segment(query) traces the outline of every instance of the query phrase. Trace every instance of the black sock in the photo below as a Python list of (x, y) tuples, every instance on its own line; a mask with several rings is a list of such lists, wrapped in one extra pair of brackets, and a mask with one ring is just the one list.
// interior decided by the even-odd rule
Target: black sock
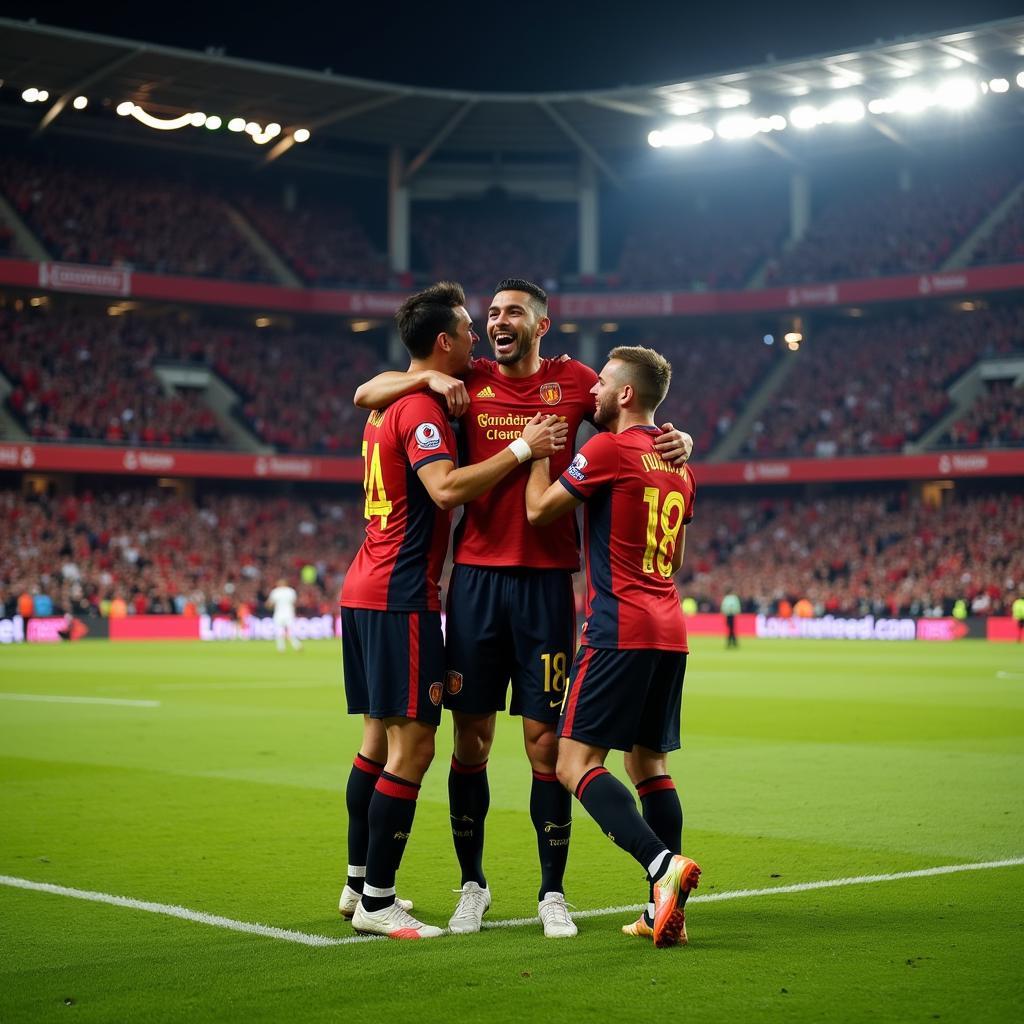
[[(673, 780), (667, 774), (651, 777), (636, 784), (637, 793), (640, 797), (644, 820), (649, 824), (652, 830), (668, 849), (674, 853), (681, 853), (682, 845), (683, 812)], [(649, 895), (649, 903), (653, 903), (653, 883)]]
[(369, 835), (368, 812), (375, 785), (383, 769), (382, 765), (357, 752), (350, 772), (346, 790), (346, 803), (348, 814), (348, 861), (347, 884), (356, 891), (361, 893), (363, 888)]
[(471, 880), (485, 888), (486, 882), (482, 866), (485, 820), (489, 807), (489, 787), (486, 761), (478, 765), (465, 765), (453, 756), (450, 771), (448, 785), (450, 808), (450, 821), (455, 852), (462, 872), (461, 885)]
[(634, 857), (646, 872), (651, 864), (668, 850), (644, 820), (627, 788), (603, 767), (595, 767), (586, 772), (576, 786), (575, 795), (605, 833), (614, 843)]
[(362, 903), (365, 910), (372, 912), (389, 906), (395, 901), (395, 879), (412, 827), (420, 786), (384, 771), (377, 781), (369, 809), (369, 837), (366, 878), (363, 889)]
[(564, 877), (568, 855), (571, 826), (571, 794), (563, 787), (554, 774), (539, 773), (534, 771), (531, 791), (530, 808), (531, 819), (537, 834), (538, 849), (541, 871), (541, 880), (538, 900), (542, 900), (547, 892), (564, 892)]

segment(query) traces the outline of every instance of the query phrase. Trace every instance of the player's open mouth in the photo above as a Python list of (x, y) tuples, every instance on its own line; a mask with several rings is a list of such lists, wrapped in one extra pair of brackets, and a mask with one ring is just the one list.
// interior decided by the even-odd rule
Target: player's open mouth
[(499, 354), (508, 354), (515, 350), (516, 344), (516, 339), (514, 335), (502, 332), (494, 335), (493, 340), (495, 351)]

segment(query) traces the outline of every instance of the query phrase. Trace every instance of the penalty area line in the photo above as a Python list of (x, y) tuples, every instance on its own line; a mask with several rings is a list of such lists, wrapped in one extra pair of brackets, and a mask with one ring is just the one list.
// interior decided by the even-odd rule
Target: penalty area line
[[(286, 941), (310, 947), (322, 948), (380, 941), (380, 936), (363, 936), (333, 937), (233, 919), (183, 907), (40, 882), (0, 874), (0, 885), (18, 889), (45, 893), (158, 914), (233, 931)], [(1024, 856), (993, 861), (948, 865), (893, 873), (856, 876), (756, 889), (745, 889), (693, 895), (688, 900), (689, 904), (703, 903), (795, 893), (857, 885), (863, 885), (1010, 867), (1024, 865)], [(643, 904), (600, 908), (573, 912), (570, 917), (577, 920), (637, 912), (643, 909)], [(531, 926), (538, 923), (539, 917), (524, 917), (482, 922), (486, 930)]]
[(102, 705), (152, 708), (161, 706), (161, 702), (157, 700), (129, 699), (117, 698), (93, 697), (7, 693), (0, 693), (0, 700), (33, 702)]

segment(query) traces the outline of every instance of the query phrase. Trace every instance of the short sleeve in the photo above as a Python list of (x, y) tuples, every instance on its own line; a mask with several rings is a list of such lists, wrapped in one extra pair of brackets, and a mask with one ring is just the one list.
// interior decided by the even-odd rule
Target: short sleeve
[(598, 375), (594, 370), (582, 362), (574, 361), (574, 368), (580, 384), (588, 393), (597, 381)]
[(683, 472), (684, 479), (686, 483), (686, 509), (683, 521), (683, 525), (689, 524), (692, 520), (694, 516), (694, 508), (696, 492), (696, 483), (692, 471), (689, 466), (685, 466)]
[(613, 433), (597, 434), (587, 441), (576, 455), (566, 470), (559, 479), (562, 486), (580, 500), (585, 501), (602, 487), (611, 483), (617, 475), (619, 467), (619, 457), (618, 444)]
[(402, 446), (414, 471), (431, 462), (443, 459), (455, 462), (454, 438), (446, 416), (438, 402), (425, 394), (417, 394), (401, 404), (396, 416), (395, 426), (397, 439)]

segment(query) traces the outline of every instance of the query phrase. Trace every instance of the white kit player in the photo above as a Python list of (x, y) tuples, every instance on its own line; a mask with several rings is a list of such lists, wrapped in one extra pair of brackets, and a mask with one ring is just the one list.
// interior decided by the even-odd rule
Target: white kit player
[(284, 652), (286, 637), (294, 650), (302, 650), (302, 644), (296, 637), (294, 632), (295, 614), (298, 597), (296, 590), (287, 584), (286, 579), (280, 579), (268, 595), (266, 605), (273, 609), (276, 645), (279, 652)]

